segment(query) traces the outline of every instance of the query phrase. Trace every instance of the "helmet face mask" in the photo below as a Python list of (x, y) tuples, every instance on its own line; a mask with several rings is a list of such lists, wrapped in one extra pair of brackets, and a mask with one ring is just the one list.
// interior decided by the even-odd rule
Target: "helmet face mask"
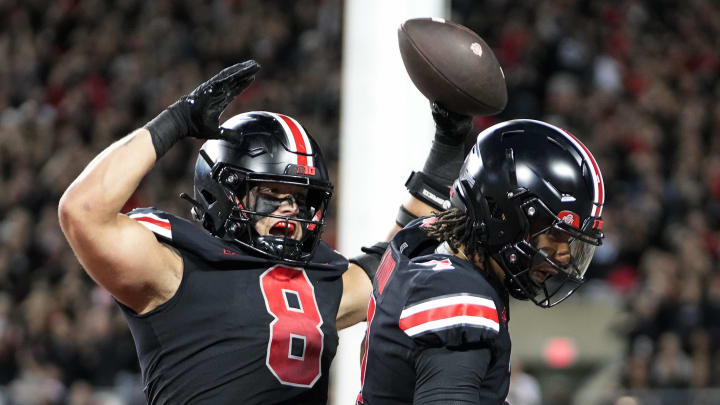
[[(522, 210), (529, 225), (530, 231), (527, 238), (505, 246), (492, 256), (505, 271), (507, 288), (515, 298), (532, 300), (536, 305), (543, 307), (552, 307), (570, 296), (584, 281), (584, 277), (596, 249), (602, 243), (603, 233), (591, 227), (594, 220), (588, 219), (581, 228), (576, 228), (554, 214), (542, 201), (535, 197), (531, 197), (520, 204)], [(563, 253), (566, 260), (558, 261), (555, 257), (557, 253)]]
[(505, 285), (512, 296), (519, 299), (530, 300), (542, 307), (550, 307), (561, 302), (572, 294), (582, 283), (596, 248), (603, 239), (601, 213), (604, 200), (602, 177), (597, 164), (587, 148), (571, 134), (547, 123), (531, 120), (512, 120), (486, 129), (478, 136), (477, 141), (464, 163), (451, 195), (452, 204), (466, 212), (472, 219), (473, 226), (471, 242), (475, 251), (489, 256), (501, 267), (505, 276)]
[[(215, 236), (237, 243), (258, 254), (286, 263), (300, 265), (309, 263), (319, 242), (332, 190), (322, 158), (313, 140), (302, 129), (302, 138), (287, 140), (303, 128), (289, 117), (265, 112), (250, 112), (232, 118), (222, 126), (237, 132), (237, 141), (210, 140), (203, 146), (195, 168), (195, 197), (198, 201), (193, 215), (203, 222), (203, 226)], [(299, 142), (305, 142), (301, 149)]]
[[(324, 216), (332, 194), (329, 188), (309, 184), (306, 178), (295, 178), (288, 176), (281, 179), (254, 173), (245, 173), (246, 177), (240, 184), (227, 190), (228, 198), (236, 203), (228, 217), (227, 234), (237, 242), (264, 254), (268, 254), (283, 261), (294, 262), (304, 262), (320, 241), (320, 234), (324, 224)], [(291, 215), (282, 215), (275, 212), (287, 205), (295, 208), (298, 213)], [(243, 174), (226, 166), (225, 171), (239, 176)], [(277, 184), (284, 191), (280, 193), (272, 191)]]

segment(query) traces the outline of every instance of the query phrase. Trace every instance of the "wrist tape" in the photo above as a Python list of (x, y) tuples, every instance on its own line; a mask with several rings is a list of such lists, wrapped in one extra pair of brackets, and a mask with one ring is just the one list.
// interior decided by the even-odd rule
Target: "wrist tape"
[(186, 120), (183, 119), (182, 114), (175, 110), (177, 103), (162, 112), (150, 121), (144, 126), (150, 133), (152, 142), (155, 149), (157, 159), (163, 156), (175, 143), (188, 134), (189, 130)]
[(434, 180), (429, 176), (422, 172), (412, 172), (405, 185), (410, 194), (419, 200), (440, 211), (446, 210), (450, 208), (450, 189), (451, 185), (443, 185)]

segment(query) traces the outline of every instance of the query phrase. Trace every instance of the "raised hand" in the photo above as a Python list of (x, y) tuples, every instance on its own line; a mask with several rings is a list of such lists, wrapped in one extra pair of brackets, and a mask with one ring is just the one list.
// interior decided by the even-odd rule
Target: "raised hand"
[(175, 142), (184, 137), (192, 137), (206, 139), (223, 138), (219, 125), (219, 118), (223, 111), (232, 100), (252, 83), (260, 65), (252, 59), (226, 68), (199, 86), (187, 95), (182, 97), (144, 126), (150, 131), (157, 158), (161, 157)]
[(216, 138), (220, 137), (219, 124), (219, 117), (230, 102), (250, 85), (254, 79), (256, 73), (261, 67), (253, 59), (226, 68), (199, 86), (186, 96), (176, 102), (189, 111), (190, 123), (188, 136), (205, 139)]
[(450, 145), (462, 144), (465, 138), (472, 128), (472, 117), (467, 115), (456, 113), (447, 109), (438, 103), (432, 102), (431, 107), (432, 114), (436, 127), (436, 133), (435, 137), (443, 143)]

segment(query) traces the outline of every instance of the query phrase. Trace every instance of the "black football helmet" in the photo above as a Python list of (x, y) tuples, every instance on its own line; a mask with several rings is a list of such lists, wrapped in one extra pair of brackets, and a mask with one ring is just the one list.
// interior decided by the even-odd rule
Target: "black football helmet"
[[(309, 262), (319, 242), (324, 223), (324, 218), (333, 190), (319, 147), (296, 120), (285, 115), (267, 112), (255, 111), (236, 115), (222, 124), (223, 134), (233, 141), (209, 140), (202, 146), (196, 162), (194, 178), (194, 198), (193, 217), (201, 222), (208, 231), (215, 236), (238, 243), (258, 253), (276, 260), (293, 264), (303, 264)], [(247, 198), (251, 190), (260, 185), (287, 185), (306, 190), (301, 199), (292, 198), (298, 209), (297, 215), (292, 217), (275, 215), (274, 210), (286, 199), (273, 199)], [(295, 229), (296, 223), (301, 229), (300, 239), (293, 238), (290, 231), (280, 235), (259, 235), (255, 225), (264, 218), (275, 218), (282, 229)]]
[[(605, 197), (602, 177), (598, 164), (588, 149), (573, 135), (555, 126), (540, 121), (519, 119), (496, 124), (480, 133), (475, 144), (464, 162), (451, 194), (451, 203), (466, 212), (472, 220), (472, 250), (492, 257), (505, 273), (505, 285), (515, 298), (531, 300), (540, 307), (552, 307), (572, 294), (584, 282), (584, 276), (596, 249), (603, 239), (601, 214)], [(536, 242), (541, 234), (561, 235), (569, 248), (569, 263), (559, 263), (553, 257), (556, 252), (537, 247)], [(549, 269), (543, 277), (536, 277), (532, 272), (540, 268)]]

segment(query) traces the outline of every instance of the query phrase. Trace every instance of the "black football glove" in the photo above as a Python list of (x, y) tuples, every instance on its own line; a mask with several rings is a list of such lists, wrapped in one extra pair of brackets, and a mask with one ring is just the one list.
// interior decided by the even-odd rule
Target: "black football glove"
[(448, 145), (462, 145), (466, 137), (472, 129), (472, 117), (467, 115), (460, 114), (449, 110), (435, 102), (431, 102), (431, 108), (432, 114), (436, 127), (435, 139), (441, 143)]
[(226, 68), (199, 86), (189, 94), (181, 98), (144, 126), (151, 134), (157, 157), (161, 157), (175, 142), (185, 137), (193, 137), (203, 139), (223, 138), (223, 132), (219, 127), (219, 117), (230, 102), (250, 85), (260, 67), (253, 59)]

